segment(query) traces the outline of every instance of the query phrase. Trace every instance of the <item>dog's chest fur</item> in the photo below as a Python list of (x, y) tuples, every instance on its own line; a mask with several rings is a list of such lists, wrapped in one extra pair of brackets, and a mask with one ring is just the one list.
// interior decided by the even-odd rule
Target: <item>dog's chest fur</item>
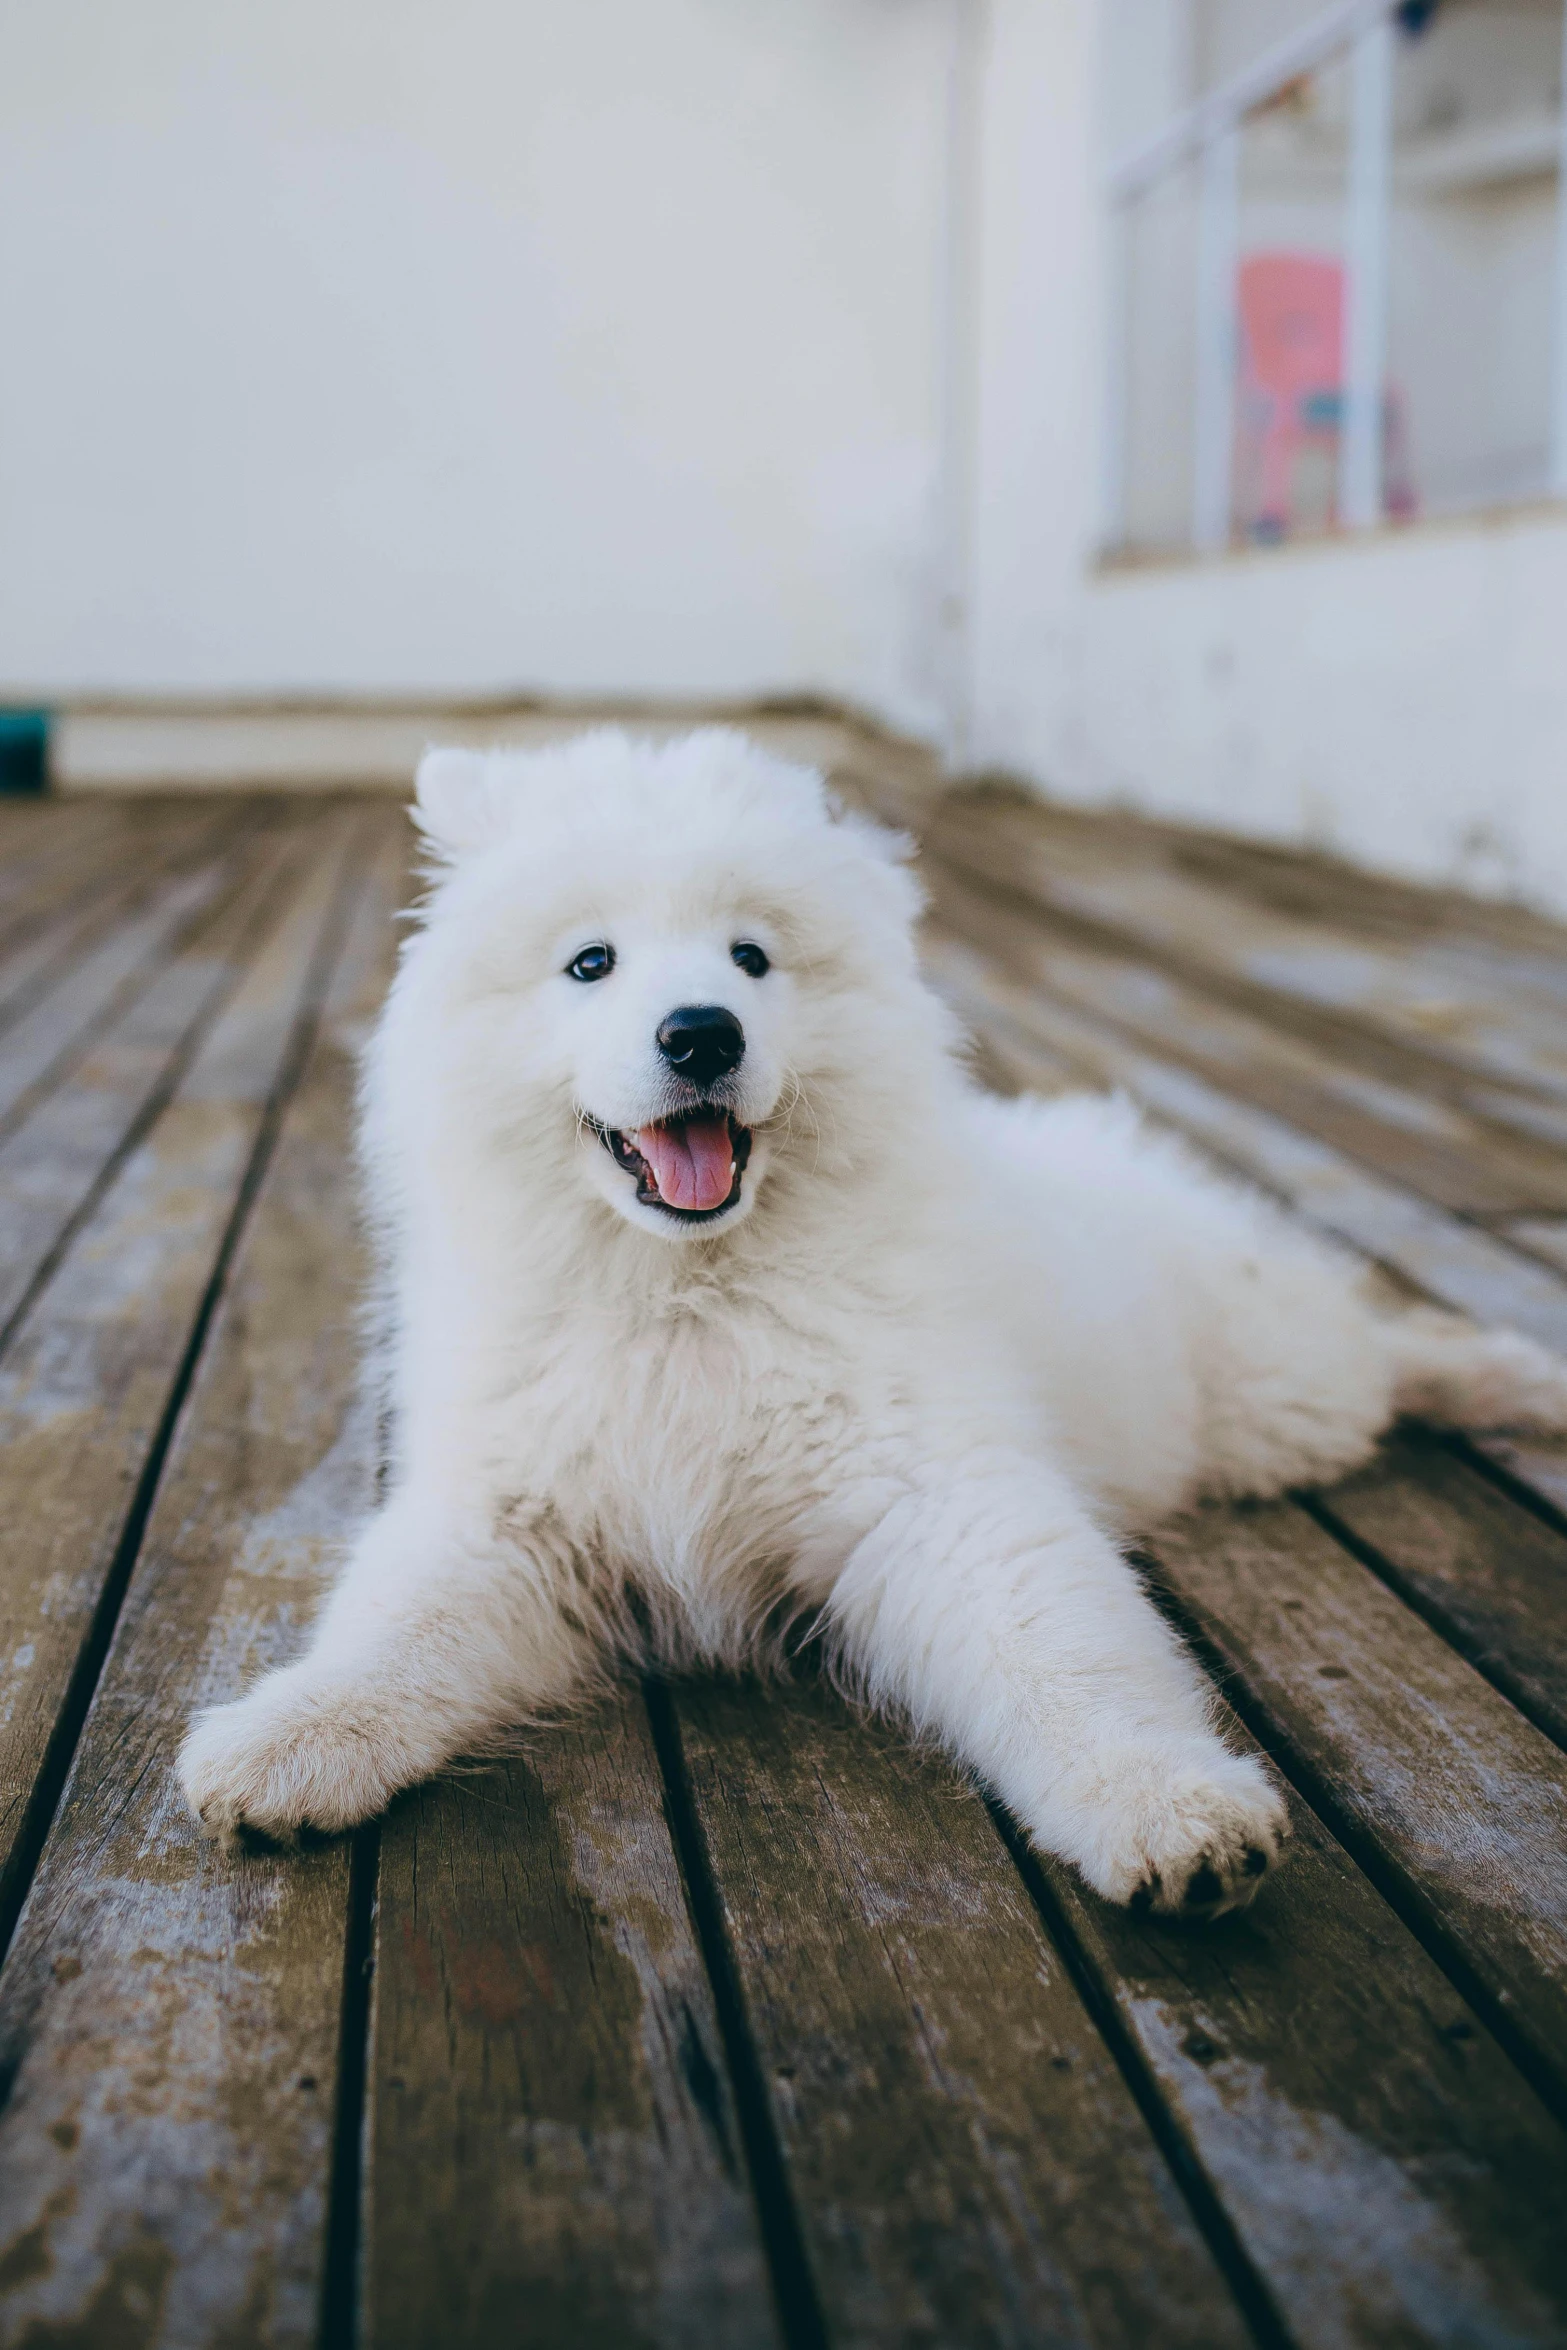
[(847, 1540), (860, 1513), (845, 1492), (845, 1466), (853, 1462), (856, 1487), (885, 1460), (904, 1457), (908, 1429), (921, 1410), (917, 1381), (909, 1377), (907, 1335), (818, 1297), (786, 1314), (773, 1302), (727, 1298), (672, 1306), (640, 1316), (573, 1315), (530, 1336), (516, 1385), (486, 1410), (485, 1447), (509, 1509), (544, 1507), (579, 1554), (592, 1553), (613, 1572), (639, 1578), (651, 1573), (681, 1590), (794, 1558), (828, 1511)]

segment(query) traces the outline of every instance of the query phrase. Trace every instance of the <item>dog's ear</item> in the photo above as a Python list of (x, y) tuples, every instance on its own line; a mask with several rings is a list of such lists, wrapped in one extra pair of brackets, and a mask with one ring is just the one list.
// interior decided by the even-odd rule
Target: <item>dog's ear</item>
[(425, 752), (417, 772), (414, 821), (434, 850), (449, 861), (499, 842), (508, 828), (503, 789), (498, 788), (490, 758), (481, 751), (452, 747), (433, 747)]

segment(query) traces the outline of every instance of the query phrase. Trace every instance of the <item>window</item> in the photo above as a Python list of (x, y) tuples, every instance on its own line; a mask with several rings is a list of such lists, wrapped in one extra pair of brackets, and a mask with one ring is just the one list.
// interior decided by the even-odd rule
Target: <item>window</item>
[(1563, 0), (1344, 0), (1327, 10), (1277, 0), (1108, 0), (1106, 122), (1122, 153), (1110, 176), (1111, 345), (1106, 544), (1127, 552), (1219, 549), (1567, 493), (1567, 237), (1563, 230)]

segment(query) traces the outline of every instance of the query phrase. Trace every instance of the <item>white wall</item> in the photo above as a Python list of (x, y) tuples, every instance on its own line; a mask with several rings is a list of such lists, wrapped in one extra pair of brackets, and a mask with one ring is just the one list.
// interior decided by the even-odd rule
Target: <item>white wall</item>
[(1043, 771), (1077, 799), (1123, 802), (1231, 830), (1325, 847), (1377, 868), (1531, 899), (1567, 912), (1567, 515), (1425, 526), (1187, 566), (1113, 572), (1085, 589), (1075, 619), (1073, 695), (1058, 720), (1060, 755)]
[(1052, 785), (1059, 779), (1059, 716), (1071, 696), (1071, 641), (1099, 504), (1100, 260), (1093, 152), (1093, 17), (1087, 0), (989, 0), (982, 105), (976, 445), (970, 553), (971, 762), (1005, 764)]
[[(1567, 910), (1567, 513), (1121, 573), (1095, 569), (1105, 406), (1099, 127), (1108, 72), (1137, 123), (1188, 56), (1143, 49), (1150, 0), (446, 0), (277, 0), (245, 10), (183, 0), (54, 0), (0, 17), (0, 698), (220, 694), (732, 696), (807, 688), (841, 695), (1059, 793), (1331, 846), (1402, 871), (1521, 889)], [(953, 203), (952, 158), (974, 158), (975, 183)]]
[(950, 0), (274, 0), (244, 9), (197, 0), (53, 0), (0, 17), (0, 673), (2, 694), (566, 691), (669, 695), (817, 689), (870, 701), (902, 722), (932, 727), (940, 244)]
[(1116, 804), (1283, 841), (1311, 843), (1401, 874), (1514, 893), (1567, 914), (1567, 508), (1556, 506), (1191, 562), (1101, 570), (1094, 560), (1104, 448), (1103, 259), (1094, 122), (1104, 16), (1093, 0), (992, 0), (982, 281), (982, 369), (973, 564), (973, 757), (1084, 805)]

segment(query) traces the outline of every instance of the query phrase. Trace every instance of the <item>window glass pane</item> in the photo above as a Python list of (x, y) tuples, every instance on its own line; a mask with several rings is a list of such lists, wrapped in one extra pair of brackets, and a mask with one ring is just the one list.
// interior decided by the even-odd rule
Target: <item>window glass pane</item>
[(1437, 513), (1540, 495), (1547, 481), (1562, 45), (1562, 0), (1444, 0), (1436, 9), (1408, 9), (1396, 52), (1388, 342), (1390, 459), (1403, 444), (1406, 511)]
[(1191, 529), (1194, 392), (1194, 306), (1197, 260), (1196, 173), (1184, 165), (1173, 170), (1122, 209), (1116, 223), (1122, 298), (1120, 541), (1131, 550), (1175, 550), (1189, 545)]
[(1337, 513), (1344, 356), (1345, 229), (1349, 123), (1349, 70), (1343, 56), (1292, 82), (1244, 122), (1241, 130), (1235, 292), (1233, 527), (1238, 538), (1265, 544), (1330, 527)]

